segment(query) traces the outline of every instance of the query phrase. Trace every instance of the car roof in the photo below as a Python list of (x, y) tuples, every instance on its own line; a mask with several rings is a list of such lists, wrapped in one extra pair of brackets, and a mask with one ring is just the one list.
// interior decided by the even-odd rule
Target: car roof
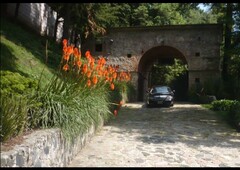
[(171, 88), (169, 86), (163, 85), (156, 85), (151, 88), (162, 87)]

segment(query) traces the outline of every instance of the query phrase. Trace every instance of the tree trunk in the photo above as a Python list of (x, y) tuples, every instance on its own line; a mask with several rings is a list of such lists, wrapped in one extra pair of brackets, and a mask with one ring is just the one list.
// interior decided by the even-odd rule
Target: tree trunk
[(19, 11), (20, 5), (20, 3), (16, 3), (15, 14), (14, 15), (15, 19), (17, 19)]
[(63, 21), (59, 21), (60, 17), (59, 13), (57, 11), (57, 16), (56, 21), (54, 27), (54, 39), (56, 42), (57, 38), (58, 24)]
[(70, 20), (70, 4), (68, 3), (67, 2), (64, 8), (65, 8), (64, 12), (65, 11), (64, 21), (63, 26), (63, 35), (62, 39), (69, 39), (69, 34)]
[(7, 12), (8, 4), (6, 3), (2, 3), (0, 7), (1, 7), (1, 18), (3, 16), (7, 16)]
[(230, 58), (230, 54), (229, 52), (231, 44), (231, 37), (233, 25), (233, 16), (232, 18), (233, 12), (233, 4), (231, 3), (227, 3), (226, 15), (225, 30), (225, 38), (224, 53), (222, 67), (222, 74), (223, 80), (227, 81), (229, 76), (228, 71), (228, 63)]

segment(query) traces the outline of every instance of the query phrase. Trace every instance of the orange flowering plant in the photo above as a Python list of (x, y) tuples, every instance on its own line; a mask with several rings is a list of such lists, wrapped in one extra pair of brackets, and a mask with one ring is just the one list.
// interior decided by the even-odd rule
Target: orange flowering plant
[[(104, 57), (100, 57), (96, 59), (92, 56), (89, 50), (85, 51), (85, 56), (82, 56), (80, 51), (72, 45), (68, 45), (68, 42), (65, 38), (63, 41), (63, 55), (61, 63), (61, 70), (65, 76), (69, 76), (75, 80), (80, 86), (91, 89), (98, 88), (99, 88), (104, 85), (108, 89), (112, 91), (115, 90), (115, 84), (121, 82), (126, 82), (130, 81), (131, 77), (130, 73), (128, 72), (118, 71), (118, 67), (114, 66), (108, 65)], [(117, 103), (111, 103), (117, 105), (119, 104)]]
[(104, 57), (99, 57), (98, 61), (92, 56), (89, 50), (85, 52), (85, 57), (81, 55), (81, 53), (77, 48), (72, 45), (67, 46), (67, 41), (65, 38), (63, 41), (63, 55), (61, 65), (61, 69), (69, 74), (73, 73), (76, 77), (74, 78), (79, 78), (79, 82), (83, 82), (89, 87), (95, 87), (99, 83), (104, 83), (104, 84), (108, 83), (111, 90), (114, 90), (114, 82), (119, 81), (128, 81), (132, 78), (129, 72), (118, 72), (118, 68), (113, 66), (107, 65)]

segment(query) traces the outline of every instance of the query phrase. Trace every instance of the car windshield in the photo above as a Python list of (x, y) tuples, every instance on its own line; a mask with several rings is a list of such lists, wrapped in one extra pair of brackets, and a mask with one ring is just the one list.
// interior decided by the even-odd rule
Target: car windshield
[(171, 91), (172, 90), (168, 87), (162, 86), (161, 87), (157, 87), (153, 88), (151, 92), (154, 93), (170, 93)]

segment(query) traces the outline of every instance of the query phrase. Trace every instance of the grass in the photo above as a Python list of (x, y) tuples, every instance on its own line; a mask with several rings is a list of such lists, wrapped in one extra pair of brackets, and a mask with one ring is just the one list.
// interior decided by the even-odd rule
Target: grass
[[(55, 74), (55, 71), (61, 59), (61, 53), (60, 46), (51, 40), (45, 37), (36, 34), (32, 32), (25, 29), (22, 25), (15, 23), (1, 17), (1, 36), (0, 34), (1, 42), (0, 46), (1, 48), (1, 70), (7, 70), (15, 72), (19, 72), (21, 74), (25, 76), (39, 79), (41, 73), (43, 74), (41, 82), (44, 84)], [(46, 49), (46, 42), (48, 42), (48, 45)], [(47, 56), (48, 60), (46, 63), (46, 57)]]
[(209, 109), (213, 108), (212, 107), (212, 105), (210, 104), (202, 104), (201, 103), (202, 107)]

